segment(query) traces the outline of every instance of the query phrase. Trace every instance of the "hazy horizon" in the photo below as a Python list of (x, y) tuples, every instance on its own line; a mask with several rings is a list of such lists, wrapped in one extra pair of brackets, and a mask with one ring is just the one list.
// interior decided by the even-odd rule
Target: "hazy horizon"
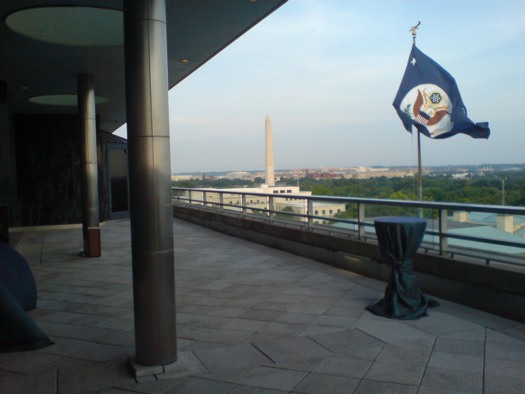
[[(276, 168), (275, 172), (303, 171), (308, 170), (339, 169), (361, 168), (359, 167), (370, 168), (409, 168), (417, 170), (417, 164), (415, 165), (391, 165), (393, 166), (383, 165), (357, 166), (340, 167), (342, 166), (330, 166), (315, 168), (317, 167), (286, 168)], [(513, 166), (524, 167), (521, 169), (525, 170), (525, 163), (483, 163), (479, 164), (461, 164), (453, 165), (449, 164), (437, 165), (433, 165), (421, 166), (424, 168), (437, 168), (446, 167), (461, 169), (459, 168), (472, 167), (489, 167), (487, 168), (496, 167), (505, 167), (505, 169), (513, 169)], [(248, 172), (253, 173), (257, 172), (264, 173), (266, 169), (262, 168), (260, 169), (230, 169), (226, 170), (190, 171), (172, 173), (172, 175), (184, 175), (218, 173)]]

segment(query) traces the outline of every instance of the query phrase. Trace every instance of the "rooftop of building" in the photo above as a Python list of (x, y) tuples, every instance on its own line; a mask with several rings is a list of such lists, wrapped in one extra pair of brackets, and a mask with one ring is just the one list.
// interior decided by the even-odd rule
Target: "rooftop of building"
[(36, 351), (0, 354), (0, 379), (3, 393), (35, 392), (42, 393), (114, 392), (157, 393), (172, 392), (187, 393), (280, 393), (284, 392), (305, 393), (432, 393), (455, 392), (482, 393), (521, 393), (525, 391), (525, 325), (443, 300), (440, 307), (431, 309), (428, 316), (414, 321), (391, 320), (370, 314), (365, 307), (381, 298), (385, 288), (384, 283), (300, 257), (235, 238), (178, 220), (174, 221), (176, 268), (178, 358), (188, 366), (188, 370), (146, 377), (135, 382), (125, 360), (134, 354), (134, 335), (129, 220), (105, 222), (102, 228), (103, 257), (88, 259), (79, 256), (82, 246), (81, 228), (17, 229), (18, 250), (31, 264), (39, 292), (37, 309), (29, 314), (56, 344)]

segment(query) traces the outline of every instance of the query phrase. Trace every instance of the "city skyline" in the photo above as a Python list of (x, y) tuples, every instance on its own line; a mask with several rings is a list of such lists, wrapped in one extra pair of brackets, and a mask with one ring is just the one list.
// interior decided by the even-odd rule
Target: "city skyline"
[(472, 1), (441, 1), (439, 7), (402, 0), (387, 2), (373, 1), (367, 2), (291, 0), (169, 92), (172, 173), (264, 169), (264, 122), (267, 115), (272, 118), (275, 168), (307, 168), (373, 166), (417, 166), (416, 134), (405, 131), (392, 105), (408, 59), (412, 43), (409, 27), (421, 21), (417, 39), (418, 48), (436, 61), (455, 77), (469, 116), (475, 122), (488, 121), (493, 132), (489, 140), (475, 140), (463, 134), (439, 141), (422, 137), (422, 166), (498, 163), (522, 163), (525, 137), (519, 102), (525, 86), (525, 4), (516, 0), (506, 0), (500, 3)]

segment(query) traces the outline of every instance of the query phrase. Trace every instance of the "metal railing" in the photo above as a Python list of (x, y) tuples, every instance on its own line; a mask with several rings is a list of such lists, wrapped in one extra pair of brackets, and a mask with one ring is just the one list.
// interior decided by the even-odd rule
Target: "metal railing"
[[(427, 227), (422, 247), (426, 253), (435, 253), (453, 258), (459, 256), (483, 261), (487, 264), (495, 262), (525, 267), (525, 237), (516, 235), (519, 229), (525, 228), (525, 207), (518, 207), (418, 201), (306, 195), (300, 194), (283, 194), (236, 191), (225, 189), (194, 189), (174, 187), (173, 192), (173, 204), (192, 204), (204, 209), (218, 210), (226, 214), (234, 214), (255, 220), (262, 220), (285, 226), (297, 226), (310, 231), (322, 231), (337, 236), (352, 237), (363, 241), (376, 240), (373, 219), (382, 216), (419, 216), (427, 219)], [(486, 218), (478, 218), (482, 214), (486, 214)]]

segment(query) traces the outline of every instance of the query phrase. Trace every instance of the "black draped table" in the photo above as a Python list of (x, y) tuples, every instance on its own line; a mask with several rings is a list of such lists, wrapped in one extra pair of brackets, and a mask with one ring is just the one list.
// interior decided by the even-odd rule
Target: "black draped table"
[(426, 226), (426, 220), (414, 217), (384, 217), (375, 219), (374, 224), (381, 253), (383, 257), (391, 267), (391, 276), (385, 292), (384, 298), (376, 304), (369, 305), (366, 309), (377, 315), (395, 319), (409, 320), (416, 319), (427, 315), (427, 308), (439, 306), (438, 302), (427, 296), (421, 290), (417, 278), (413, 270), (412, 258), (422, 242)]

